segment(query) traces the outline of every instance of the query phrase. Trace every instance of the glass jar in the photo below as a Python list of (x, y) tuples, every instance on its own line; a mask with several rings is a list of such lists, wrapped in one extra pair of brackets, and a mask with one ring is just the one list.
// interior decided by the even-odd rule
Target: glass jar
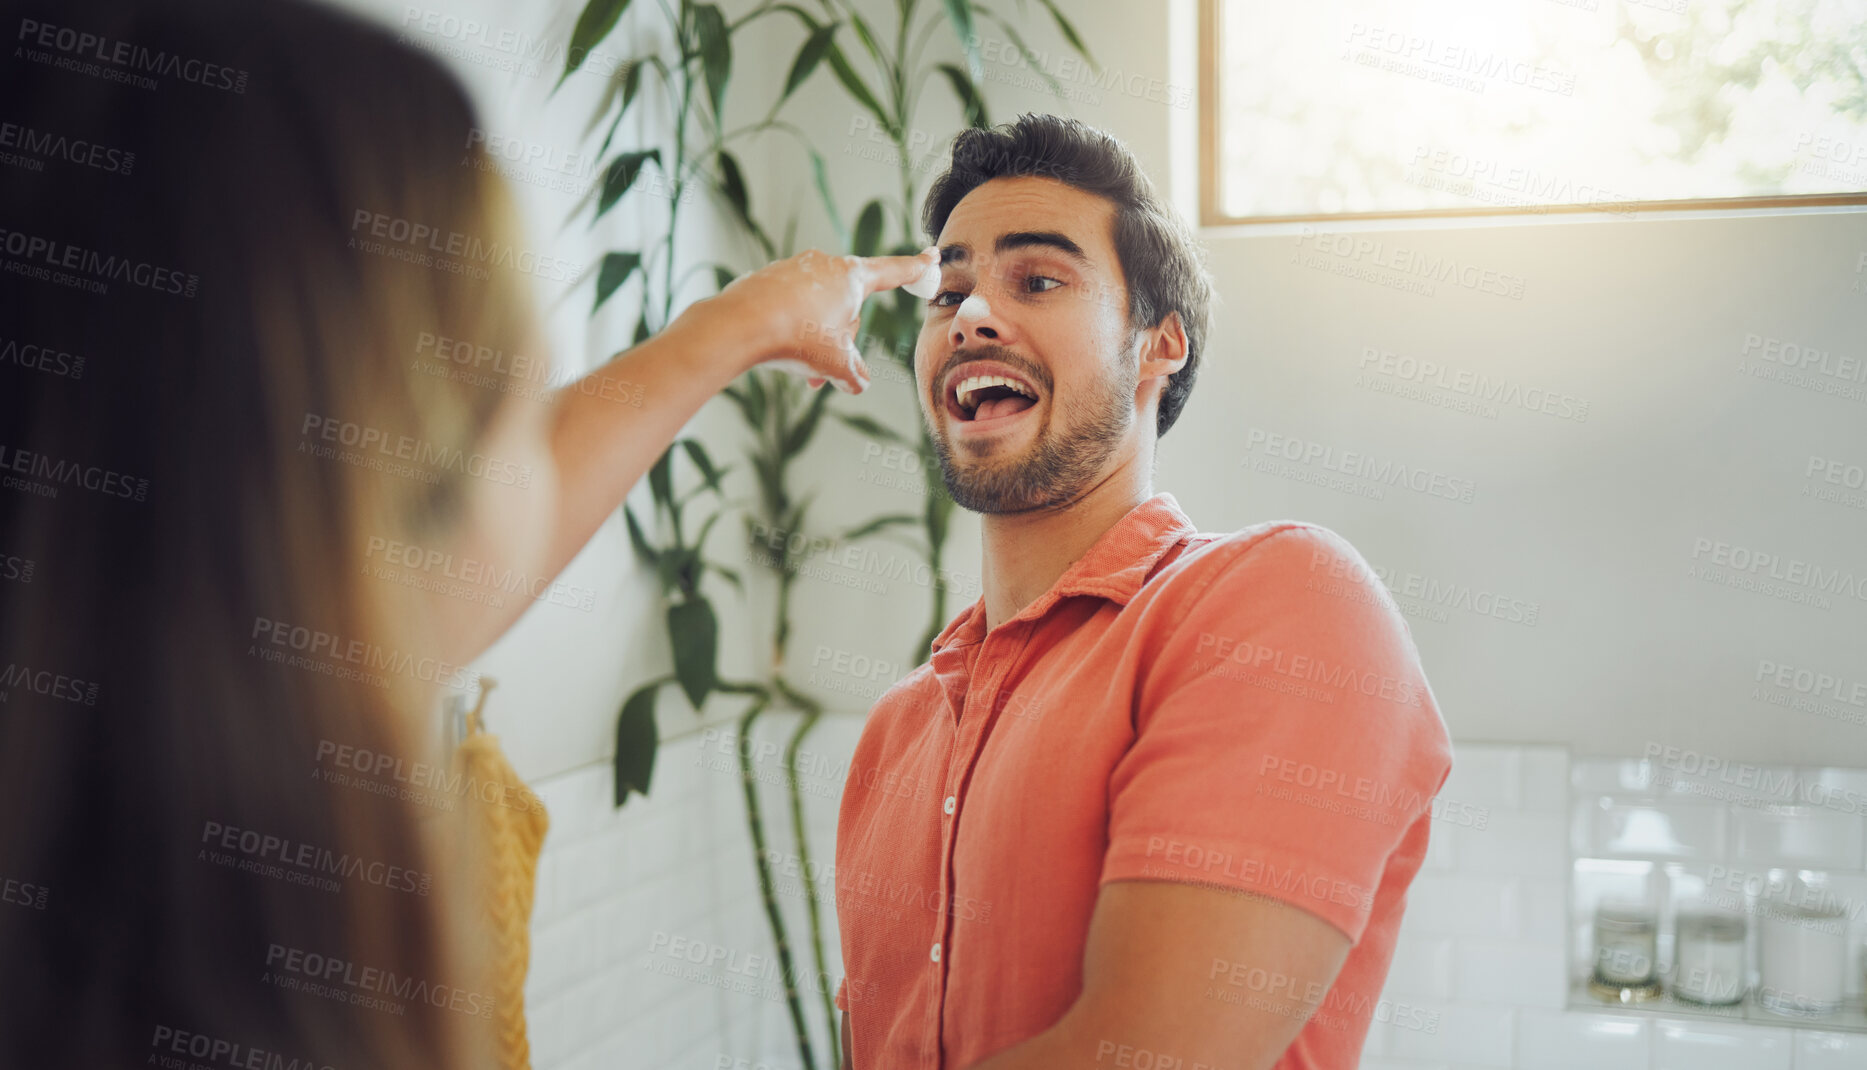
[(1635, 1002), (1656, 997), (1659, 992), (1656, 963), (1658, 927), (1657, 913), (1650, 904), (1624, 901), (1605, 901), (1597, 907), (1594, 920), (1595, 962), (1589, 988), (1598, 997), (1616, 1002)]
[(1701, 1004), (1729, 1005), (1741, 1002), (1746, 990), (1745, 921), (1743, 917), (1709, 909), (1682, 911), (1677, 917), (1671, 988), (1676, 997)]
[(1796, 1016), (1824, 1016), (1839, 1009), (1844, 993), (1847, 950), (1845, 941), (1847, 921), (1845, 910), (1829, 902), (1799, 902), (1781, 905), (1772, 903), (1762, 905), (1759, 927), (1759, 1003), (1776, 1014)]

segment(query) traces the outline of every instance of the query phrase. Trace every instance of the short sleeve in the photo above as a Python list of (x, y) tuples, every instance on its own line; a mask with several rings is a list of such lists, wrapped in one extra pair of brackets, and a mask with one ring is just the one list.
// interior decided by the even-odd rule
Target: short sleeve
[(1182, 576), (1165, 577), (1147, 614), (1160, 623), (1139, 630), (1145, 674), (1135, 685), (1135, 739), (1111, 774), (1109, 843), (1101, 880), (1154, 879), (1207, 884), (1274, 899), (1313, 913), (1359, 943), (1388, 862), (1441, 787), (1451, 766), (1450, 742), (1405, 622), (1373, 571), (1348, 542), (1325, 527), (1294, 524), (1245, 544), (1221, 543)]

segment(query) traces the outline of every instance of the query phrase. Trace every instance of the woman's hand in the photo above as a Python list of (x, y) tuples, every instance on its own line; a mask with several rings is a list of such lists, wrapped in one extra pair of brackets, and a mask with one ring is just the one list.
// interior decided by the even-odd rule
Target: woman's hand
[(861, 393), (870, 380), (855, 339), (863, 301), (871, 294), (916, 282), (938, 270), (938, 252), (931, 247), (916, 256), (844, 257), (812, 250), (770, 264), (733, 281), (718, 294), (689, 307), (679, 319), (702, 316), (736, 325), (749, 367), (768, 361), (808, 377), (813, 388), (830, 379), (850, 393)]

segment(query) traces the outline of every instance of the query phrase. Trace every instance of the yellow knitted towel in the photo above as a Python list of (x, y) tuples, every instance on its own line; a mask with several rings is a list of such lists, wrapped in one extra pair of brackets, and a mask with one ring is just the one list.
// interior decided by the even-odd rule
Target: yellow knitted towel
[(549, 821), (543, 802), (522, 782), (499, 746), (496, 737), (476, 728), (461, 743), (456, 754), (457, 766), (474, 789), (467, 796), (468, 821), (482, 873), (480, 912), (487, 924), (486, 937), (493, 942), (488, 953), (500, 1065), (507, 1070), (531, 1070), (522, 995), (529, 961), (529, 934), (538, 859)]

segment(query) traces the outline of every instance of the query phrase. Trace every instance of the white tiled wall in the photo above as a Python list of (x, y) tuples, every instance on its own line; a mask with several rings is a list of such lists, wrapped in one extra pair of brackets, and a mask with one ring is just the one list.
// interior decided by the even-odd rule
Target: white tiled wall
[[(581, 768), (534, 785), (549, 810), (551, 825), (540, 862), (527, 999), (529, 1033), (535, 1070), (615, 1070), (620, 1067), (752, 1070), (797, 1070), (801, 1064), (785, 1002), (731, 988), (756, 982), (773, 946), (757, 883), (731, 726), (663, 743), (649, 794), (616, 811), (610, 801), (612, 774), (607, 762)], [(795, 849), (777, 752), (797, 721), (789, 716), (771, 716), (753, 732), (753, 748), (768, 744), (755, 767), (768, 781), (761, 790), (769, 849), (789, 856)], [(813, 862), (833, 862), (835, 798), (822, 792), (804, 795)], [(805, 745), (812, 753), (848, 757), (860, 726), (854, 718), (833, 717), (822, 720)], [(790, 879), (779, 892), (792, 940), (812, 970), (801, 881)], [(820, 887), (830, 978), (842, 976), (827, 880)], [(820, 1066), (827, 1066), (822, 1003), (810, 997), (804, 1008)], [(726, 957), (698, 965), (667, 953), (676, 938)], [(691, 977), (654, 972), (653, 967), (692, 970)]]
[[(1781, 814), (1694, 787), (1655, 788), (1651, 766), (1637, 761), (1570, 760), (1563, 748), (1457, 744), (1453, 770), (1441, 798), (1463, 803), (1446, 814), (1485, 814), (1485, 821), (1436, 821), (1428, 861), (1414, 884), (1384, 996), (1392, 1021), (1371, 1028), (1361, 1070), (1811, 1070), (1867, 1069), (1867, 1034), (1794, 1029), (1765, 1024), (1674, 1019), (1656, 1015), (1568, 1009), (1567, 979), (1576, 967), (1566, 943), (1587, 938), (1570, 913), (1572, 858), (1673, 860), (1681, 870), (1713, 864), (1779, 865), (1792, 861), (1838, 873), (1844, 882), (1860, 869), (1867, 838), (1859, 814)], [(1856, 772), (1804, 770), (1828, 783), (1856, 784)]]
[[(1571, 762), (1562, 748), (1461, 745), (1441, 800), (1457, 801), (1434, 826), (1430, 855), (1413, 888), (1378, 1020), (1370, 1032), (1361, 1070), (1860, 1070), (1867, 1067), (1867, 1035), (1566, 1008), (1576, 926), (1570, 910), (1572, 851), (1611, 858), (1631, 826), (1618, 815), (1643, 805), (1659, 815), (1637, 828), (1666, 830), (1681, 866), (1795, 849), (1832, 865), (1861, 859), (1860, 817), (1802, 828), (1754, 808), (1648, 791), (1636, 763)], [(743, 964), (771, 948), (754, 872), (731, 728), (683, 737), (662, 747), (650, 798), (612, 809), (608, 764), (585, 767), (537, 785), (553, 820), (541, 865), (528, 1005), (536, 1070), (606, 1070), (622, 1066), (712, 1070), (797, 1070), (801, 1065), (785, 1003), (722, 987), (743, 974), (717, 967), (687, 979), (654, 972), (648, 967), (686, 964), (664, 953), (666, 943), (680, 937)], [(794, 851), (778, 760), (760, 758), (770, 849), (783, 855)], [(814, 862), (833, 862), (835, 790), (805, 793)], [(819, 758), (846, 760), (861, 726), (856, 718), (827, 718), (805, 746)], [(793, 879), (780, 897), (796, 946), (805, 947), (805, 904)], [(752, 747), (775, 753), (795, 721), (774, 717), (753, 734)], [(827, 881), (821, 897), (830, 978), (841, 976)], [(811, 1000), (804, 1012), (822, 1063), (824, 1042), (821, 1003)], [(1624, 800), (1584, 821), (1574, 812), (1597, 793)]]

